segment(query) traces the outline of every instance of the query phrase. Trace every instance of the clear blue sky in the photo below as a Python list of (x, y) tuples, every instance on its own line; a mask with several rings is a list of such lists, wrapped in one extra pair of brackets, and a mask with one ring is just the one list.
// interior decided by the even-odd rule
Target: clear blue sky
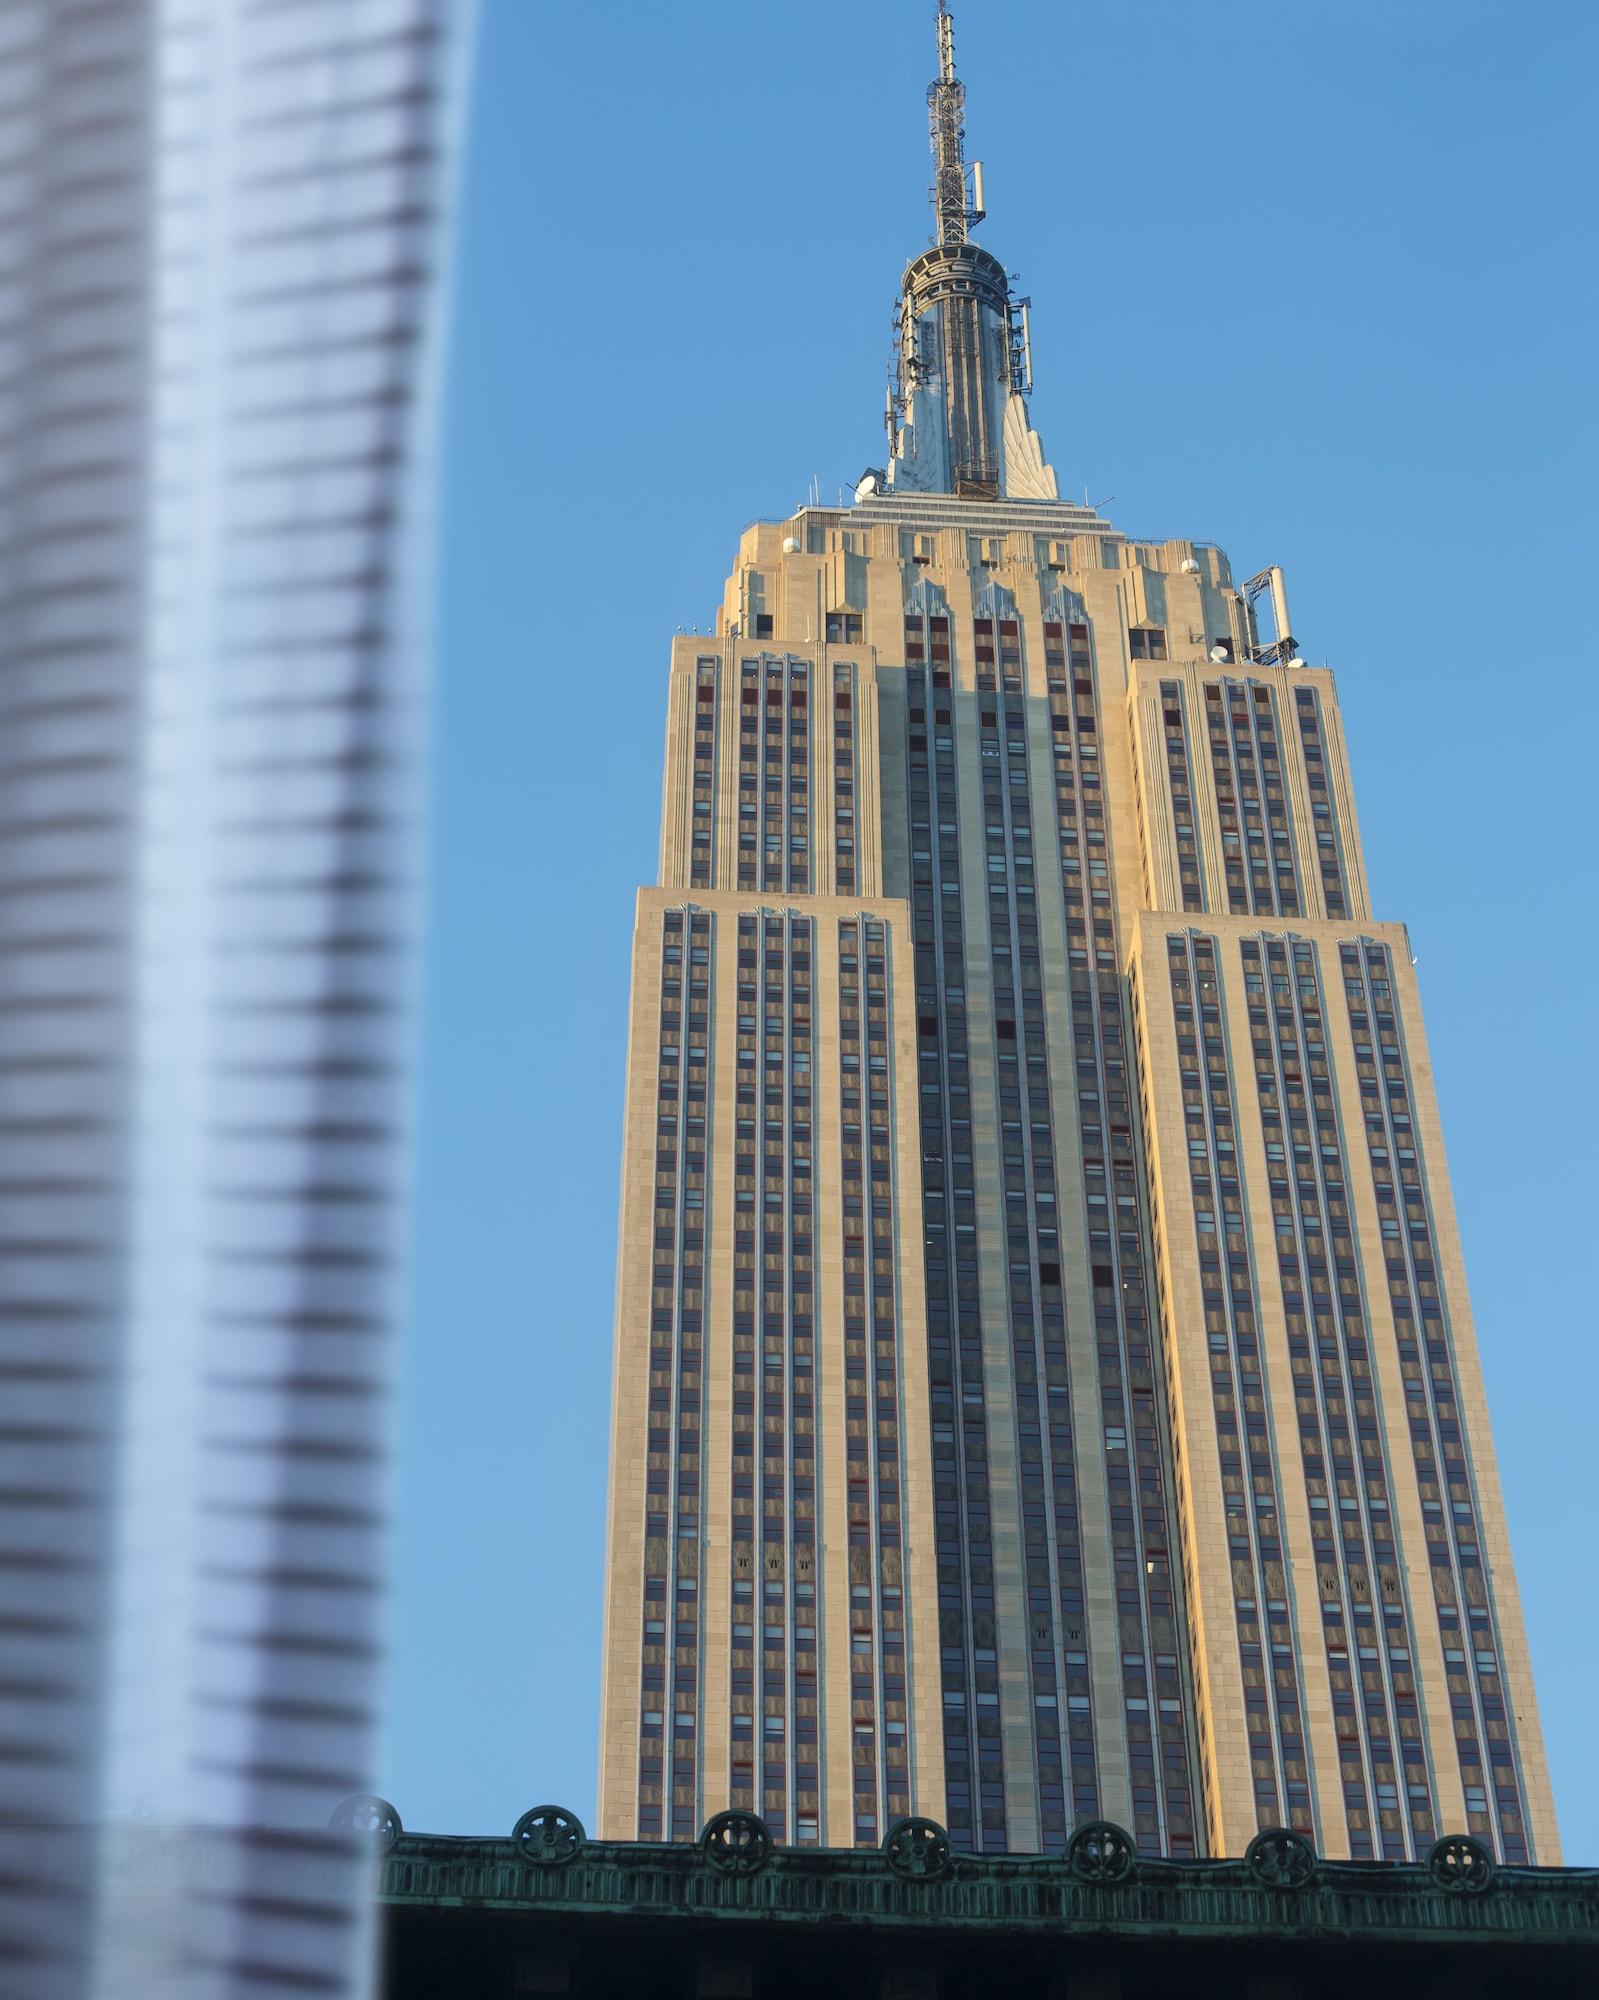
[[(981, 233), (1034, 299), (1035, 419), (1062, 480), (1134, 535), (1218, 540), (1241, 572), (1284, 563), (1306, 655), (1338, 670), (1378, 916), (1407, 920), (1416, 947), (1568, 1859), (1599, 1863), (1599, 1617), (1594, 1592), (1599, 1355), (1594, 1298), (1594, 634), (1594, 7), (1543, 0), (1219, 0), (1212, 6), (966, 0), (956, 14), (971, 150), (986, 161), (991, 221)], [(815, 474), (828, 498), (879, 457), (890, 313), (902, 264), (924, 245), (932, 0), (699, 1), (676, 7), (486, 0), (462, 199), (445, 492), (431, 915), (411, 1341), (404, 1411), (391, 1745), (383, 1786), (412, 1828), (496, 1834), (545, 1798), (593, 1815), (614, 1247), (628, 951), (635, 886), (653, 879), (669, 636), (710, 620), (743, 523), (790, 510)]]

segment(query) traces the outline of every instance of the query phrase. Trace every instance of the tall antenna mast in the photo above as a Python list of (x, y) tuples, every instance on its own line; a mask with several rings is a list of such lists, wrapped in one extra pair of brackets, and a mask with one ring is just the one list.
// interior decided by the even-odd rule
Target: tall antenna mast
[(933, 200), (937, 224), (937, 240), (942, 246), (966, 242), (969, 219), (963, 147), (964, 88), (955, 73), (953, 18), (940, 0), (937, 22), (939, 58), (939, 79), (928, 87), (928, 101), (935, 170)]

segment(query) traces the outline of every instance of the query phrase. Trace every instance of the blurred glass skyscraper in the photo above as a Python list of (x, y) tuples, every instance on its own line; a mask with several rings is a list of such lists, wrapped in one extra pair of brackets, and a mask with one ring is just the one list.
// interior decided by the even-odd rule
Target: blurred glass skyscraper
[[(0, 0), (0, 1643), (0, 1991), (18, 1996), (360, 1991), (368, 1952), (360, 1857), (325, 1832), (331, 1807), (371, 1786), (383, 1629), (389, 1392), (399, 1304), (426, 680), (431, 452), (452, 160), (470, 26), (470, 0)], [(119, 1823), (206, 1826), (204, 1885), (130, 1880)]]

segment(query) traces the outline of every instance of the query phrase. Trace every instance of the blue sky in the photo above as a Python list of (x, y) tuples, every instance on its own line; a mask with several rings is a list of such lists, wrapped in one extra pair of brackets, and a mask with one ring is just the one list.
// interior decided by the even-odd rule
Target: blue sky
[[(1377, 914), (1412, 927), (1568, 1859), (1599, 1863), (1593, 1476), (1599, 1361), (1593, 1281), (1592, 830), (1594, 491), (1592, 8), (1425, 0), (1065, 7), (1056, 0), (967, 0), (956, 12), (970, 151), (986, 161), (990, 246), (1033, 299), (1036, 422), (1063, 483), (1135, 535), (1220, 541), (1241, 573), (1283, 563), (1306, 656), (1337, 669)], [(410, 1347), (402, 1429), (388, 1793), (412, 1828), (499, 1834), (534, 1802), (567, 1802), (592, 1823), (614, 1250), (628, 952), (635, 887), (653, 879), (669, 637), (710, 620), (743, 523), (792, 509), (814, 475), (828, 498), (881, 456), (881, 398), (899, 270), (927, 241), (924, 87), (932, 69), (932, 0), (814, 0), (803, 8), (703, 0), (685, 8), (485, 0), (459, 223), (443, 519), (432, 876)]]

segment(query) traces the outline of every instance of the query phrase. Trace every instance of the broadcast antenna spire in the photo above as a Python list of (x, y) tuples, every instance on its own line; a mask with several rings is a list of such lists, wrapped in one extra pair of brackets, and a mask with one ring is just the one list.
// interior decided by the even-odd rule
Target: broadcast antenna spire
[(970, 235), (984, 217), (982, 165), (964, 155), (964, 87), (957, 75), (952, 14), (942, 0), (937, 8), (938, 70), (926, 93), (935, 172), (931, 192), (935, 221), (934, 241), (906, 266), (896, 323), (896, 350), (885, 412), (891, 465), (868, 476), (863, 490), (879, 491), (883, 481), (904, 493), (941, 493), (978, 501), (1007, 497), (1055, 500), (1059, 491), (1028, 417), (1024, 399), (1032, 389), (1028, 301), (1013, 297), (1004, 264)]
[(933, 198), (939, 244), (950, 245), (966, 241), (969, 224), (978, 218), (968, 204), (963, 146), (964, 87), (957, 78), (955, 67), (953, 19), (946, 6), (940, 1), (937, 18), (939, 77), (927, 90), (935, 174)]

